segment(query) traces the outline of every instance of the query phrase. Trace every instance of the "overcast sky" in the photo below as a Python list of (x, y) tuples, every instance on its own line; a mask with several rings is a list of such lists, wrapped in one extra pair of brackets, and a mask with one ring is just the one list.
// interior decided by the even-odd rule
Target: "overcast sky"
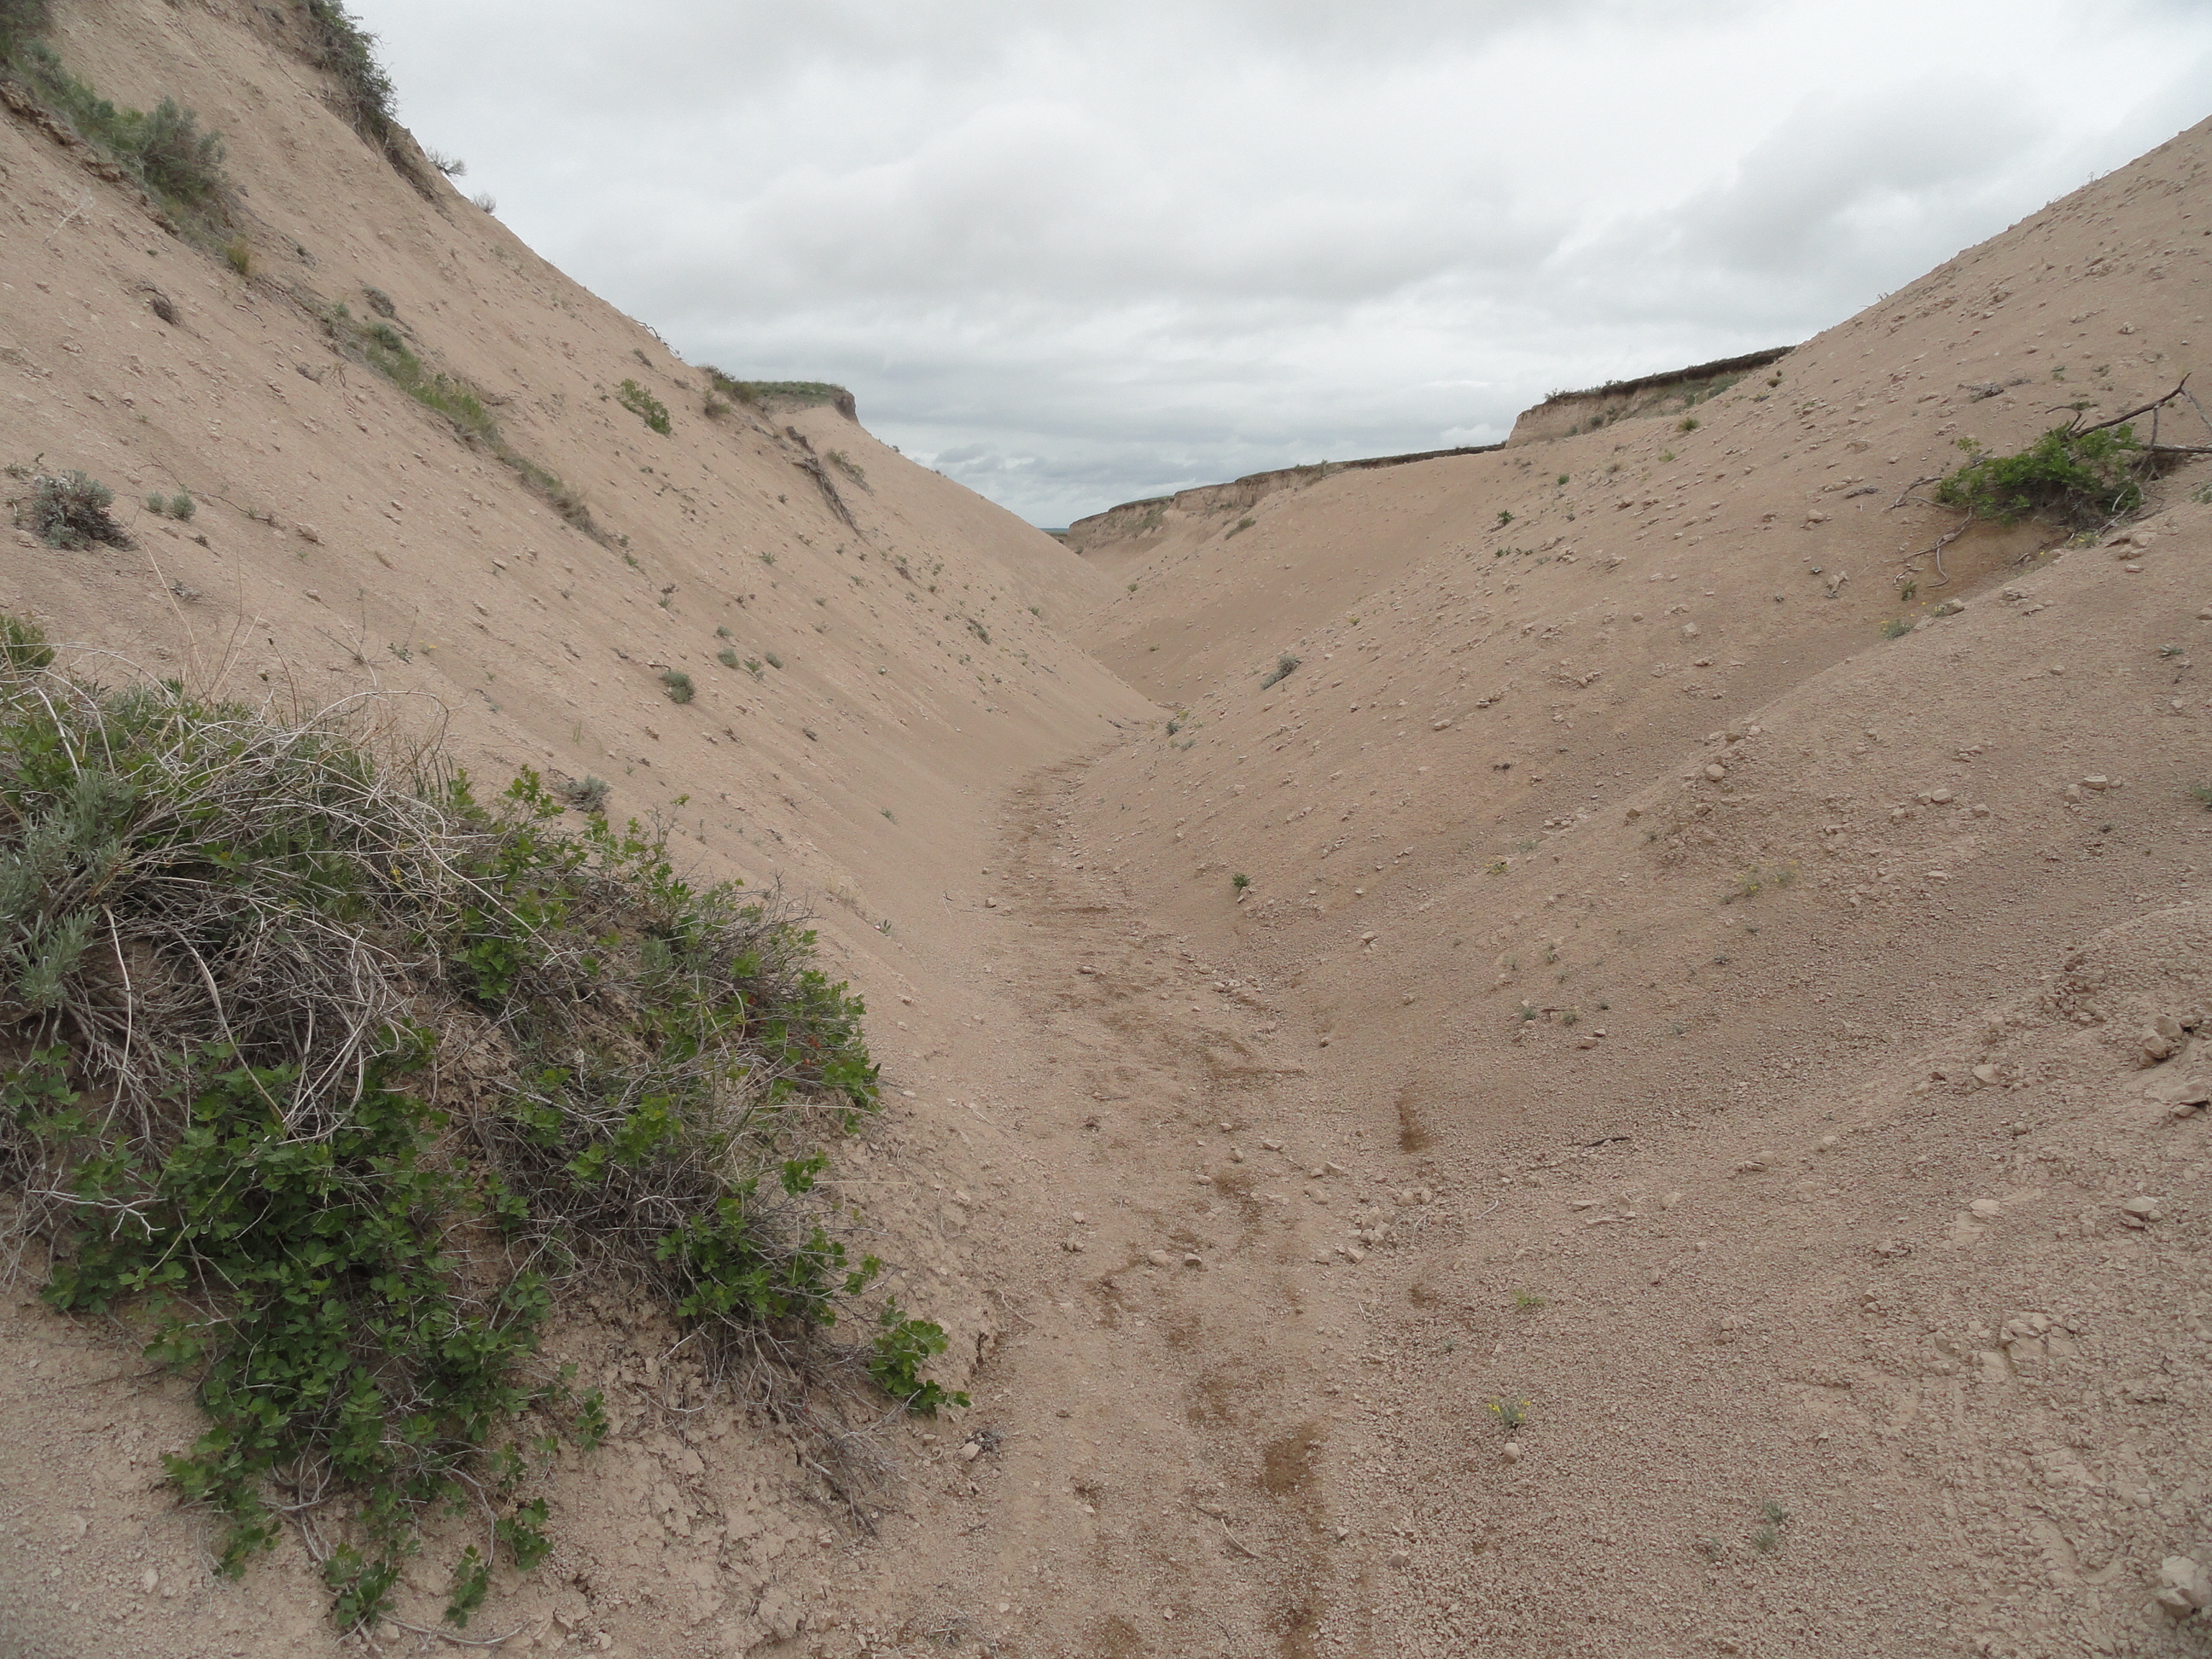
[(2212, 112), (2212, 0), (362, 0), (410, 126), (423, 143), (466, 160), (465, 190), (491, 191), (502, 220), (574, 277), (658, 330), (681, 354), (745, 378), (831, 380), (852, 387), (870, 430), (1037, 523), (1054, 526), (1121, 501), (1283, 465), (1497, 441), (1544, 393), (1800, 339)]

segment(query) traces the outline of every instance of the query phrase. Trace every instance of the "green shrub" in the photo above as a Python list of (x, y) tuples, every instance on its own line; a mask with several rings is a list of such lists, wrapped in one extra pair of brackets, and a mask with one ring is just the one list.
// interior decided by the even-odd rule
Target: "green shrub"
[(666, 406), (633, 379), (626, 379), (621, 383), (616, 398), (623, 406), (639, 416), (649, 428), (660, 434), (666, 435), (672, 432), (672, 421)]
[(1290, 653), (1280, 654), (1275, 666), (1261, 682), (1261, 690), (1270, 689), (1285, 678), (1300, 665), (1300, 659)]
[[(855, 1000), (815, 966), (815, 937), (776, 899), (684, 882), (659, 838), (595, 817), (578, 834), (557, 828), (558, 801), (528, 772), (490, 806), (433, 755), (388, 767), (339, 716), (289, 725), (264, 710), (197, 700), (167, 684), (111, 690), (59, 675), (36, 628), (0, 618), (0, 991), (13, 1033), (0, 1079), (0, 1180), (15, 1190), (11, 1225), (45, 1242), (56, 1309), (128, 1316), (155, 1361), (191, 1378), (209, 1431), (165, 1460), (171, 1482), (221, 1519), (222, 1569), (240, 1571), (308, 1494), (340, 1627), (379, 1616), (428, 1515), (474, 1509), (484, 1522), (454, 1577), (453, 1623), (474, 1613), (495, 1543), (526, 1570), (548, 1548), (546, 1506), (522, 1491), (564, 1437), (592, 1446), (611, 1427), (596, 1395), (576, 1401), (535, 1357), (555, 1279), (595, 1277), (678, 1317), (726, 1375), (750, 1376), (811, 1462), (855, 1492), (854, 1426), (875, 1414), (870, 1378), (916, 1411), (942, 1403), (915, 1368), (945, 1346), (942, 1331), (884, 1305), (844, 1345), (828, 1332), (881, 1270), (836, 1237), (847, 1212), (815, 1191), (828, 1140), (854, 1128), (879, 1097)], [(466, 1036), (471, 1064), (433, 1063), (453, 1037)]]
[[(172, 216), (203, 234), (224, 221), (228, 182), (223, 168), (224, 148), (218, 134), (199, 131), (196, 114), (165, 97), (150, 113), (116, 106), (70, 71), (49, 46), (26, 33), (5, 50), (6, 59), (37, 95), (94, 147), (125, 169)], [(0, 37), (6, 36), (9, 25), (0, 17)]]
[(106, 485), (81, 471), (73, 470), (57, 474), (33, 474), (30, 479), (30, 494), (17, 501), (16, 522), (49, 546), (59, 549), (82, 549), (98, 543), (127, 549), (132, 543), (109, 512), (114, 495)]
[(678, 704), (689, 703), (696, 696), (696, 686), (690, 677), (681, 670), (669, 669), (662, 672), (659, 677), (670, 702)]
[(741, 665), (741, 660), (735, 650), (732, 647), (725, 647), (716, 652), (716, 660), (725, 666), (733, 670), (738, 669)]
[(1973, 515), (2009, 525), (2036, 514), (2075, 528), (2096, 528), (2142, 506), (2141, 480), (2151, 471), (2151, 458), (2144, 454), (2128, 424), (2100, 430), (2076, 432), (2070, 427), (2052, 428), (2024, 451), (2003, 457), (1987, 453), (1972, 440), (1959, 441), (1969, 461), (1938, 484), (1936, 499)]

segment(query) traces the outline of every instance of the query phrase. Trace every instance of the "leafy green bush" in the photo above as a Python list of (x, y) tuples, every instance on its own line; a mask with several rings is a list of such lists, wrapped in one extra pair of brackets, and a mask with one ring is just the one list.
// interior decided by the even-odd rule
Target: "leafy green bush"
[(2140, 480), (2150, 471), (2151, 458), (2145, 454), (2128, 424), (2080, 433), (2069, 426), (2051, 428), (2024, 451), (2006, 457), (1987, 453), (1971, 438), (1959, 441), (1970, 459), (1937, 485), (1936, 500), (1978, 516), (2010, 525), (2031, 515), (2041, 515), (2075, 528), (2094, 528), (2138, 508), (2143, 500)]
[[(546, 1508), (520, 1490), (564, 1436), (594, 1445), (611, 1425), (595, 1396), (575, 1402), (533, 1357), (557, 1281), (594, 1275), (667, 1310), (750, 1375), (812, 1462), (847, 1479), (871, 1378), (919, 1412), (945, 1402), (915, 1368), (944, 1347), (943, 1333), (885, 1307), (856, 1342), (831, 1342), (828, 1330), (881, 1271), (834, 1236), (844, 1211), (815, 1192), (829, 1139), (854, 1129), (878, 1101), (856, 1000), (814, 966), (814, 936), (776, 899), (685, 883), (658, 837), (595, 817), (576, 834), (558, 828), (559, 801), (529, 772), (489, 806), (432, 755), (381, 763), (360, 726), (336, 715), (295, 724), (157, 684), (110, 690), (59, 674), (34, 627), (0, 622), (0, 1014), (12, 1024), (11, 1062), (0, 1070), (0, 1176), (17, 1190), (14, 1224), (47, 1242), (53, 1306), (131, 1321), (155, 1360), (192, 1378), (209, 1431), (166, 1461), (171, 1482), (222, 1519), (222, 1565), (234, 1573), (303, 1512), (343, 1629), (381, 1613), (428, 1514), (475, 1506), (519, 1567), (544, 1553)], [(462, 1558), (449, 1620), (469, 1618), (491, 1564), (487, 1549)], [(460, 1040), (471, 1063), (433, 1062)]]
[(651, 430), (665, 436), (672, 431), (672, 421), (666, 406), (633, 379), (625, 379), (621, 384), (616, 398), (623, 406), (638, 416)]
[(691, 702), (696, 695), (696, 685), (688, 673), (678, 670), (671, 669), (663, 671), (659, 678), (671, 702), (684, 704)]
[(106, 485), (81, 471), (73, 470), (57, 474), (35, 474), (31, 477), (29, 495), (17, 500), (16, 522), (52, 548), (80, 549), (99, 543), (128, 549), (131, 539), (108, 511), (114, 495)]

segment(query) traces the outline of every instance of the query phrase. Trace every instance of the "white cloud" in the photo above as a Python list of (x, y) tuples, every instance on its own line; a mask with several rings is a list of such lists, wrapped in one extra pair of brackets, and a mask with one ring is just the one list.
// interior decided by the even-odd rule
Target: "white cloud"
[(872, 429), (1040, 522), (1057, 523), (1131, 496), (1291, 462), (1482, 441), (1544, 392), (1801, 337), (2198, 117), (2212, 63), (2212, 12), (2192, 0), (2116, 0), (2091, 14), (2061, 0), (1869, 0), (1848, 9), (1808, 0), (954, 0), (930, 8), (874, 0), (653, 0), (620, 9), (538, 0), (367, 0), (411, 124), (428, 143), (464, 154), (511, 224), (570, 273), (655, 326), (688, 356), (750, 375), (834, 379), (854, 386)]

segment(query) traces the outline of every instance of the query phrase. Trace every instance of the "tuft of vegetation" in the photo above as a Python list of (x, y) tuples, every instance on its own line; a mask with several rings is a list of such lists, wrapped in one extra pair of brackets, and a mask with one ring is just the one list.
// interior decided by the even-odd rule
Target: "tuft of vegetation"
[(1894, 640), (1904, 636), (1912, 631), (1914, 624), (1905, 618), (1898, 616), (1887, 620), (1881, 626), (1881, 634), (1885, 639)]
[(33, 40), (51, 25), (50, 0), (0, 0), (0, 59), (9, 56), (20, 46)]
[(605, 546), (612, 544), (611, 537), (594, 521), (585, 496), (557, 475), (510, 447), (477, 388), (464, 379), (428, 368), (394, 325), (383, 320), (364, 325), (341, 301), (326, 308), (321, 319), (325, 334), (348, 356), (367, 362), (417, 402), (445, 416), (464, 443), (485, 448), (517, 476), (525, 487), (574, 527)]
[(810, 405), (828, 404), (841, 406), (850, 404), (852, 395), (846, 388), (829, 383), (808, 381), (760, 381), (738, 380), (710, 365), (701, 368), (714, 391), (732, 402), (755, 408), (777, 404)]
[(1972, 439), (1960, 439), (1958, 445), (1970, 459), (1936, 486), (1936, 499), (1977, 517), (2010, 525), (2029, 516), (2040, 516), (2075, 529), (2094, 530), (2136, 510), (2142, 502), (2142, 482), (2154, 471), (2154, 459), (2136, 441), (2131, 426), (2077, 429), (2070, 425), (2051, 428), (2023, 452), (2001, 456), (1987, 453)]
[(659, 677), (671, 702), (680, 705), (689, 703), (696, 696), (696, 685), (687, 672), (672, 668), (663, 671)]
[(197, 503), (188, 493), (181, 491), (167, 499), (157, 494), (149, 495), (144, 500), (149, 514), (172, 518), (180, 522), (189, 522), (196, 514)]
[(2191, 796), (2209, 810), (2212, 810), (2212, 783), (2191, 786), (2188, 792)]
[(1489, 1403), (1488, 1408), (1507, 1433), (1512, 1433), (1522, 1428), (1528, 1420), (1528, 1401), (1498, 1397)]
[[(678, 1319), (712, 1370), (798, 1437), (803, 1455), (852, 1504), (868, 1474), (856, 1428), (880, 1411), (881, 1388), (913, 1412), (964, 1402), (921, 1375), (945, 1334), (889, 1303), (859, 1310), (881, 1266), (834, 1236), (847, 1209), (817, 1190), (830, 1140), (854, 1131), (879, 1102), (857, 1000), (816, 966), (814, 934), (777, 898), (685, 882), (659, 836), (593, 817), (580, 833), (557, 827), (561, 800), (529, 771), (489, 805), (433, 752), (379, 738), (374, 702), (301, 721), (148, 683), (113, 689), (60, 673), (37, 629), (0, 618), (0, 992), (12, 1037), (0, 1074), (0, 1178), (13, 1192), (12, 1226), (45, 1243), (53, 1308), (123, 1321), (155, 1362), (190, 1379), (209, 1430), (164, 1460), (171, 1484), (218, 1519), (222, 1570), (238, 1574), (295, 1518), (349, 1632), (387, 1611), (401, 1569), (436, 1516), (474, 1513), (480, 1528), (455, 1574), (450, 1623), (477, 1611), (495, 1552), (526, 1571), (550, 1548), (548, 1507), (525, 1490), (564, 1438), (588, 1449), (611, 1430), (604, 1401), (576, 1398), (536, 1357), (541, 1328), (565, 1285), (592, 1280)], [(831, 1340), (846, 1310), (860, 1311), (854, 1340)]]
[(0, 67), (10, 71), (89, 144), (137, 181), (157, 204), (205, 246), (227, 222), (229, 186), (223, 167), (225, 149), (218, 133), (200, 131), (196, 113), (166, 97), (149, 112), (116, 106), (66, 69), (51, 47), (34, 36), (49, 21), (48, 7), (38, 1), (0, 0)]
[(1240, 872), (1232, 875), (1231, 880), (1231, 888), (1240, 895), (1251, 886), (1251, 878), (1249, 874)]
[(826, 452), (826, 459), (854, 482), (865, 489), (872, 489), (867, 483), (864, 469), (852, 460), (841, 450), (833, 449)]
[(1699, 421), (1694, 416), (1686, 416), (1677, 423), (1677, 430), (1685, 434), (1690, 433), (1698, 429), (1700, 424)]
[(716, 652), (716, 660), (723, 665), (732, 670), (739, 669), (742, 665), (741, 659), (732, 647), (724, 647)]
[(774, 652), (765, 652), (763, 655), (764, 659), (769, 666), (781, 670), (785, 665), (781, 659)]
[(28, 475), (29, 492), (14, 500), (15, 523), (52, 549), (77, 550), (100, 544), (123, 548), (132, 546), (130, 538), (108, 511), (115, 498), (110, 488), (80, 471), (71, 470), (55, 474), (40, 472)]
[(1285, 678), (1300, 665), (1301, 659), (1289, 653), (1283, 653), (1279, 656), (1276, 665), (1261, 682), (1260, 689), (1263, 690), (1270, 689)]
[[(427, 198), (433, 195), (432, 183), (410, 148), (408, 137), (396, 118), (395, 88), (375, 53), (376, 37), (365, 31), (338, 0), (302, 0), (308, 62), (330, 77), (332, 84), (324, 101), (362, 137), (375, 146), (398, 173)], [(450, 170), (456, 174), (464, 169), (456, 162)], [(432, 163), (447, 172), (441, 158)]]
[(626, 379), (620, 384), (616, 398), (623, 407), (637, 416), (651, 430), (666, 436), (672, 432), (672, 425), (669, 411), (665, 404), (633, 379)]
[(551, 793), (568, 806), (591, 815), (604, 815), (611, 793), (611, 786), (606, 781), (588, 774), (585, 778), (563, 780), (550, 785)]

